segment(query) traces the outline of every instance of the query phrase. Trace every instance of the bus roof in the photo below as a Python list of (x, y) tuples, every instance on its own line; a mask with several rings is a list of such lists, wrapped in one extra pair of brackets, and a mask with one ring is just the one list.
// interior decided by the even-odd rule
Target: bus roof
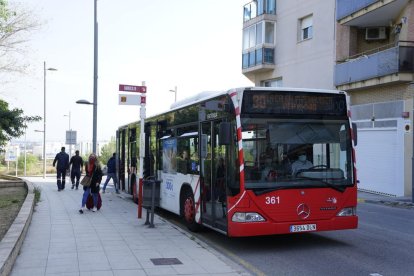
[[(337, 94), (342, 93), (346, 94), (345, 91), (325, 89), (302, 88), (284, 87), (240, 87), (234, 88), (228, 90), (214, 91), (204, 91), (196, 94), (192, 96), (176, 102), (171, 105), (169, 110), (148, 116), (148, 118), (154, 117), (168, 112), (188, 106), (216, 97), (226, 94), (231, 91), (237, 91), (239, 92), (247, 90), (252, 91), (285, 91), (304, 92), (327, 93)], [(122, 128), (128, 126), (129, 124), (139, 122), (139, 120), (137, 120), (121, 126), (118, 128)]]

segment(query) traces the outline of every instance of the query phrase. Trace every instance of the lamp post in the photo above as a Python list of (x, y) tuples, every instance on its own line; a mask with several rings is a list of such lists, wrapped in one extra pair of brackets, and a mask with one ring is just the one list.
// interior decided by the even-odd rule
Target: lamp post
[(93, 87), (93, 101), (92, 103), (86, 100), (80, 100), (75, 103), (82, 104), (86, 104), (93, 105), (93, 125), (92, 150), (96, 155), (97, 145), (97, 88), (98, 82), (97, 84), (98, 76), (98, 33), (97, 10), (97, 0), (94, 0), (94, 64)]
[(69, 148), (69, 156), (71, 156), (72, 148), (72, 137), (71, 122), (71, 113), (70, 110), (68, 115), (65, 114), (64, 117), (68, 117), (69, 119), (69, 128), (70, 138), (69, 143), (70, 141)]
[(44, 60), (44, 115), (43, 122), (44, 120), (43, 137), (43, 178), (47, 177), (46, 176), (46, 71), (57, 71), (57, 69), (53, 68), (46, 68), (46, 63)]
[(98, 82), (97, 84), (98, 76), (98, 32), (97, 11), (97, 0), (94, 0), (94, 77), (93, 88), (94, 92), (93, 97), (93, 139), (93, 153), (97, 154), (96, 149), (97, 151), (97, 88)]
[(176, 85), (174, 90), (172, 90), (172, 89), (168, 91), (170, 92), (174, 92), (175, 94), (175, 103), (177, 100), (177, 87)]
[(97, 120), (95, 112), (96, 107), (96, 103), (95, 102), (91, 102), (87, 100), (82, 99), (75, 102), (78, 104), (80, 104), (93, 105), (94, 109), (93, 122), (93, 138), (92, 149), (93, 153), (97, 154), (96, 150), (97, 146), (97, 140), (96, 135), (97, 131), (96, 130), (97, 124)]
[(27, 146), (26, 142), (27, 144), (26, 133), (27, 131), (27, 127), (25, 127), (25, 132), (24, 147), (24, 176), (26, 176), (27, 170)]

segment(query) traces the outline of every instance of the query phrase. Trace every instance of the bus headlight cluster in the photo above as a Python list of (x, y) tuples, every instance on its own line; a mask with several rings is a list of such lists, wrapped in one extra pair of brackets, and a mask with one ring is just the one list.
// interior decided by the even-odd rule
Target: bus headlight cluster
[(261, 222), (266, 220), (259, 214), (254, 212), (241, 213), (243, 212), (237, 212), (233, 214), (232, 219), (233, 222)]
[(337, 215), (338, 216), (355, 216), (356, 214), (356, 207), (345, 207), (347, 208), (343, 208)]

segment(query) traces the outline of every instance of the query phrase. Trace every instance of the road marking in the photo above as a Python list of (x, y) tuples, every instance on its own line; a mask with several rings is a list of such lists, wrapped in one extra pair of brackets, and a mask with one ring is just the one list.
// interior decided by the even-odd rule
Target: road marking
[(372, 276), (384, 276), (382, 274), (376, 273), (372, 273), (368, 275)]

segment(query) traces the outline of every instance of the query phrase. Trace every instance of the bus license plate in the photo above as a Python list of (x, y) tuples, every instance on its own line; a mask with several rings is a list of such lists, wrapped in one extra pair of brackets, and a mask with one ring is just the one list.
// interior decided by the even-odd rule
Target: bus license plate
[(290, 228), (290, 232), (301, 232), (312, 231), (316, 231), (316, 224), (306, 224), (302, 225), (291, 225)]

